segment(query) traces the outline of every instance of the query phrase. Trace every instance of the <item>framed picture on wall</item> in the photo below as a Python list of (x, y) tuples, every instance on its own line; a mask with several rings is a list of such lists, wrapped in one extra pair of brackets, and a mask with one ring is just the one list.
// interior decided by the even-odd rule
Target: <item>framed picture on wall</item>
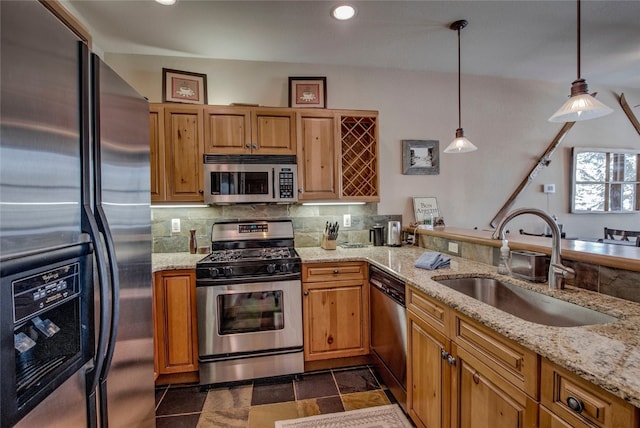
[(439, 175), (439, 141), (435, 140), (402, 140), (403, 160), (403, 174), (408, 175)]
[(163, 68), (163, 102), (176, 102), (194, 104), (207, 104), (207, 78), (206, 74), (202, 74)]
[(311, 108), (327, 108), (327, 94), (326, 77), (289, 77), (289, 107), (293, 107), (298, 108), (302, 107)]

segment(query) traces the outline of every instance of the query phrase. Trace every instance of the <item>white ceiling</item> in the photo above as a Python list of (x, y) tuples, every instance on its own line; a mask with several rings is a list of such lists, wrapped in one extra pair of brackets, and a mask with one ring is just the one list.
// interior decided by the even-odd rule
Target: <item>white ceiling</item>
[[(567, 83), (567, 92), (577, 75), (576, 34), (577, 14), (575, 1), (556, 0), (508, 1), (406, 1), (352, 1), (359, 13), (352, 21), (340, 22), (329, 17), (330, 8), (338, 1), (229, 1), (179, 0), (175, 6), (162, 6), (151, 0), (65, 0), (91, 30), (96, 45), (105, 52), (217, 58), (223, 59), (380, 67), (447, 72), (457, 72), (457, 33), (448, 27), (451, 22), (465, 18), (470, 24), (461, 32), (462, 54), (462, 73)], [(640, 88), (640, 1), (583, 0), (582, 5), (582, 77), (586, 78), (591, 91), (597, 91), (597, 86)]]

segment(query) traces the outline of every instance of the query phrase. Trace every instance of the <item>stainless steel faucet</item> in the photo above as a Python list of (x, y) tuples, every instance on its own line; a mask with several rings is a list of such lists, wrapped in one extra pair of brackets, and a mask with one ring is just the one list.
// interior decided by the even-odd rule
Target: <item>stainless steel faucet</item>
[(551, 231), (552, 239), (552, 249), (548, 276), (549, 289), (563, 289), (565, 279), (570, 279), (575, 277), (575, 271), (572, 269), (562, 264), (561, 255), (561, 231), (556, 221), (548, 214), (541, 210), (533, 208), (520, 208), (507, 213), (501, 220), (492, 235), (492, 239), (505, 239), (504, 228), (509, 221), (518, 216), (524, 214), (533, 214), (543, 219), (548, 225)]

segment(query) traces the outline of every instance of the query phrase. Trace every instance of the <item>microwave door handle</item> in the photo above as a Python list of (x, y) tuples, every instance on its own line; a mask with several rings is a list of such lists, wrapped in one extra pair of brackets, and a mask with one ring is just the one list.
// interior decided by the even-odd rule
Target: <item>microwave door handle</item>
[(274, 201), (276, 198), (276, 175), (275, 168), (272, 168), (272, 197)]

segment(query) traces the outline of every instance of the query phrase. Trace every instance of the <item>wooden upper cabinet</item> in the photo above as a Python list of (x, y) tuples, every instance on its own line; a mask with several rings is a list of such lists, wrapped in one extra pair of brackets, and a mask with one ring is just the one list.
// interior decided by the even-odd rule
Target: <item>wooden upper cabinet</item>
[(310, 111), (297, 114), (296, 122), (298, 138), (298, 150), (297, 155), (299, 196), (300, 200), (313, 200), (338, 199), (339, 192), (337, 135), (337, 118), (329, 111)]
[(377, 112), (346, 111), (340, 113), (340, 140), (341, 200), (354, 200), (368, 202), (379, 202), (378, 141)]
[(228, 106), (209, 106), (205, 108), (204, 145), (204, 152), (208, 154), (233, 154), (276, 155), (295, 155), (296, 149), (294, 112), (290, 109), (280, 108), (251, 108)]
[(167, 190), (166, 200), (170, 201), (191, 202), (203, 202), (203, 125), (203, 108), (195, 106), (173, 106), (165, 105), (164, 109), (165, 149), (165, 171)]
[(298, 108), (296, 123), (298, 139), (298, 176), (300, 200), (336, 200), (366, 202), (379, 202), (378, 131), (377, 121), (378, 113), (373, 111), (327, 110), (304, 111)]
[(165, 159), (164, 122), (164, 110), (162, 105), (152, 104), (148, 107), (150, 111), (149, 122), (150, 148), (150, 179), (151, 201), (154, 202), (166, 201)]
[(296, 148), (295, 114), (293, 109), (275, 108), (257, 108), (252, 110), (252, 150), (254, 154), (295, 155)]
[(205, 120), (204, 129), (204, 153), (211, 154), (243, 154), (250, 153), (251, 149), (251, 111), (247, 108), (228, 107), (214, 106), (209, 106), (204, 109)]

